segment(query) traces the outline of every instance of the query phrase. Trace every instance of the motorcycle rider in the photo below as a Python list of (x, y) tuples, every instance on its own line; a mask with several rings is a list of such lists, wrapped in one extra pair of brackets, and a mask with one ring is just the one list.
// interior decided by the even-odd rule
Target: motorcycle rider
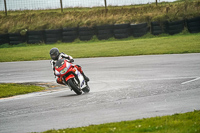
[[(50, 62), (52, 66), (52, 68), (54, 72), (55, 75), (55, 66), (56, 62), (60, 59), (64, 59), (63, 58), (68, 60), (68, 61), (72, 63), (73, 61), (74, 63), (74, 60), (71, 56), (66, 54), (62, 52), (61, 54), (58, 49), (59, 48), (53, 48), (49, 51), (51, 52), (49, 53), (52, 60)], [(81, 66), (73, 64), (73, 66), (77, 68), (77, 69), (83, 76), (86, 82), (90, 81), (88, 80), (90, 79), (86, 76), (85, 75), (82, 70)], [(59, 77), (58, 76), (56, 80), (57, 82), (57, 83), (61, 84), (65, 84), (61, 81), (63, 80)]]

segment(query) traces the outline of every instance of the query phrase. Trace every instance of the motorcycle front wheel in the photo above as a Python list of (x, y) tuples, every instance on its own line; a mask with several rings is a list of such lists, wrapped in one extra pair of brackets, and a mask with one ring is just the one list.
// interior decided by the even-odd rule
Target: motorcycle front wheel
[(81, 95), (82, 94), (82, 90), (78, 87), (78, 85), (73, 79), (69, 79), (68, 81), (68, 85), (77, 95)]
[(86, 87), (81, 90), (85, 93), (89, 93), (90, 89), (88, 85)]

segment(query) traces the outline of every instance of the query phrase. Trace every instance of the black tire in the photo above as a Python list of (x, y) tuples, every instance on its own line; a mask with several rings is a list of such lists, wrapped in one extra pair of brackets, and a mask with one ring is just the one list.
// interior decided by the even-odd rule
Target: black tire
[(152, 26), (152, 30), (154, 31), (158, 31), (162, 30), (162, 27), (160, 26)]
[(196, 18), (187, 19), (187, 21), (188, 23), (195, 22), (199, 21), (200, 23), (200, 17), (194, 17)]
[(60, 40), (62, 40), (62, 29), (56, 29), (54, 30), (45, 30), (45, 43), (47, 44), (51, 44), (55, 43)]
[(46, 38), (57, 38), (59, 41), (62, 37), (62, 35), (61, 34), (46, 34)]
[(97, 35), (112, 34), (113, 34), (113, 31), (110, 29), (106, 29), (102, 30), (98, 30), (97, 32)]
[(73, 42), (77, 37), (78, 39), (78, 28), (76, 27), (72, 28), (63, 28), (62, 37), (62, 42)]
[(114, 37), (117, 39), (121, 39), (130, 37), (129, 36), (129, 34), (123, 33), (121, 34), (114, 34)]
[(176, 30), (180, 29), (183, 30), (184, 29), (184, 25), (183, 24), (179, 24), (177, 25), (169, 25), (168, 30)]
[(160, 26), (161, 25), (160, 22), (154, 21), (156, 22), (151, 22), (151, 26)]
[(26, 36), (22, 36), (19, 34), (9, 34), (9, 40), (12, 41), (20, 41), (25, 42), (26, 40)]
[(27, 34), (29, 35), (33, 35), (44, 36), (44, 31), (42, 30), (38, 31), (28, 31)]
[(120, 39), (127, 38), (131, 35), (131, 31), (130, 24), (117, 24), (115, 25), (114, 26), (114, 31), (113, 29), (114, 36), (116, 39)]
[(168, 22), (168, 25), (171, 26), (176, 25), (180, 25), (180, 24), (184, 25), (185, 20), (179, 20), (181, 21)]
[(115, 24), (114, 27), (114, 29), (121, 29), (130, 28), (130, 24)]
[(35, 44), (42, 43), (44, 41), (33, 39), (35, 40), (30, 40), (30, 39), (26, 42), (29, 44)]
[(130, 28), (126, 28), (122, 29), (116, 29), (114, 30), (114, 34), (117, 34), (126, 33), (130, 34)]
[(187, 22), (187, 27), (190, 33), (199, 33), (200, 31), (200, 17), (195, 17), (197, 18), (188, 19)]
[(199, 22), (195, 21), (197, 22), (193, 22), (187, 23), (188, 28), (189, 27), (195, 27), (200, 26), (200, 20)]
[(10, 41), (21, 41), (23, 39), (19, 36), (12, 36), (14, 37), (9, 37)]
[(113, 33), (113, 31), (114, 25), (101, 25), (103, 26), (98, 26), (96, 27), (97, 31), (97, 38), (100, 40), (106, 40), (114, 36)]
[(9, 33), (9, 37), (21, 37), (20, 33)]
[(79, 39), (82, 41), (87, 41), (91, 40), (94, 35), (96, 35), (95, 30), (94, 28), (84, 27), (79, 27)]
[(44, 30), (39, 30), (41, 31), (28, 31), (27, 34), (27, 43), (30, 44), (34, 44), (44, 42), (44, 38), (45, 34), (44, 35)]
[(182, 32), (184, 29), (184, 22), (186, 21), (182, 20), (180, 21), (168, 22), (164, 23), (165, 25), (164, 26), (165, 28), (164, 29), (165, 33), (167, 33), (171, 35), (172, 35)]
[(61, 40), (62, 36), (62, 29), (58, 29), (54, 30), (45, 30), (45, 36), (46, 40), (52, 38), (53, 38), (57, 39), (58, 40), (56, 41)]
[(78, 37), (76, 36), (63, 36), (62, 41), (63, 42), (72, 42)]
[(136, 37), (140, 37), (145, 35), (147, 33), (141, 32), (137, 32), (139, 33), (133, 33), (133, 36)]
[(132, 29), (136, 29), (134, 30), (143, 28), (147, 27), (147, 23), (142, 23), (138, 24), (132, 24), (130, 25)]
[(147, 23), (141, 23), (139, 24), (133, 24), (131, 25), (132, 35), (135, 37), (140, 37), (146, 34), (148, 31), (149, 30), (148, 27)]
[(13, 45), (14, 45), (26, 42), (27, 39), (26, 36), (23, 36), (19, 33), (10, 33), (9, 36), (9, 43)]
[(145, 35), (148, 31), (149, 30), (148, 27), (143, 27), (145, 28), (137, 29), (132, 29), (132, 33), (145, 33)]
[(168, 33), (171, 35), (177, 34), (183, 31), (181, 30), (183, 29), (177, 29), (173, 30), (169, 30)]
[(200, 26), (196, 27), (192, 27), (190, 28), (188, 27), (189, 32), (192, 33), (199, 33), (200, 31)]
[(90, 30), (86, 31), (79, 31), (79, 36), (92, 35), (92, 36), (95, 35), (94, 31), (93, 30)]
[(63, 32), (76, 31), (77, 33), (78, 29), (79, 28), (75, 27), (73, 28), (63, 28)]
[(100, 40), (106, 40), (114, 36), (112, 35), (114, 34), (99, 34), (101, 35), (97, 35), (97, 38)]
[(20, 44), (24, 42), (20, 41), (10, 41), (9, 44), (14, 45)]
[(45, 34), (61, 34), (62, 33), (62, 29), (54, 29), (56, 30), (52, 29), (48, 29), (50, 30), (45, 30)]
[(87, 86), (81, 90), (85, 93), (89, 93), (90, 92), (90, 88), (87, 84)]
[(4, 44), (9, 43), (9, 35), (7, 34), (1, 34), (0, 37), (0, 45)]
[(158, 35), (163, 33), (163, 31), (162, 30), (158, 30), (156, 31), (152, 31), (153, 36), (154, 35)]
[(46, 44), (52, 44), (57, 42), (59, 40), (56, 38), (46, 38)]
[(104, 30), (108, 29), (113, 30), (114, 26), (115, 25), (100, 25), (102, 26), (97, 26), (96, 29), (99, 30)]
[(72, 42), (76, 39), (62, 39), (62, 42), (66, 42), (67, 43)]
[(93, 28), (85, 27), (79, 27), (78, 29), (79, 33), (81, 31), (89, 31), (93, 30)]
[(35, 35), (29, 35), (28, 38), (28, 40), (43, 40), (43, 36)]
[(64, 36), (70, 36), (74, 35), (75, 36), (76, 35), (77, 37), (78, 33), (77, 31), (63, 31), (62, 34)]
[(83, 36), (79, 36), (79, 39), (82, 41), (88, 41), (92, 39), (93, 35), (85, 35)]
[(154, 35), (158, 35), (163, 33), (162, 26), (161, 28), (161, 23), (156, 21), (157, 22), (151, 22), (151, 33)]
[(67, 83), (70, 88), (78, 95), (81, 95), (82, 94), (82, 90), (79, 88), (77, 86), (74, 80), (75, 79), (69, 79)]

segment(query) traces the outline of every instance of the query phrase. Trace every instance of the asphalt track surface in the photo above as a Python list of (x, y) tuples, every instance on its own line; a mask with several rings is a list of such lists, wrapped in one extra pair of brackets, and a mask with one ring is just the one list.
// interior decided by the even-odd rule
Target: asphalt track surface
[[(181, 113), (188, 112), (200, 109), (200, 54), (174, 54), (172, 55), (161, 55), (139, 56), (118, 57), (100, 58), (75, 59), (75, 63), (81, 65), (86, 74), (91, 80), (89, 83), (91, 89), (90, 93), (78, 96), (72, 91), (65, 87), (59, 88), (45, 92), (32, 93), (30, 94), (17, 96), (10, 98), (0, 99), (0, 133), (8, 133), (39, 132), (51, 129), (56, 129), (86, 126), (93, 124), (97, 124), (122, 121), (131, 120), (156, 116), (171, 115), (177, 113)], [(49, 62), (50, 61), (27, 61), (23, 62), (10, 62), (0, 63), (0, 82), (49, 82), (56, 83)]]

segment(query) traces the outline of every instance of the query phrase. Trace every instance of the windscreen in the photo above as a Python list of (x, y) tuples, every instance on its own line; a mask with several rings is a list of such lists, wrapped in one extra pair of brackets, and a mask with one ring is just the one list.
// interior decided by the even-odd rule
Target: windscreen
[(57, 61), (55, 67), (56, 65), (56, 69), (57, 68), (61, 67), (64, 63), (64, 59), (61, 59)]

